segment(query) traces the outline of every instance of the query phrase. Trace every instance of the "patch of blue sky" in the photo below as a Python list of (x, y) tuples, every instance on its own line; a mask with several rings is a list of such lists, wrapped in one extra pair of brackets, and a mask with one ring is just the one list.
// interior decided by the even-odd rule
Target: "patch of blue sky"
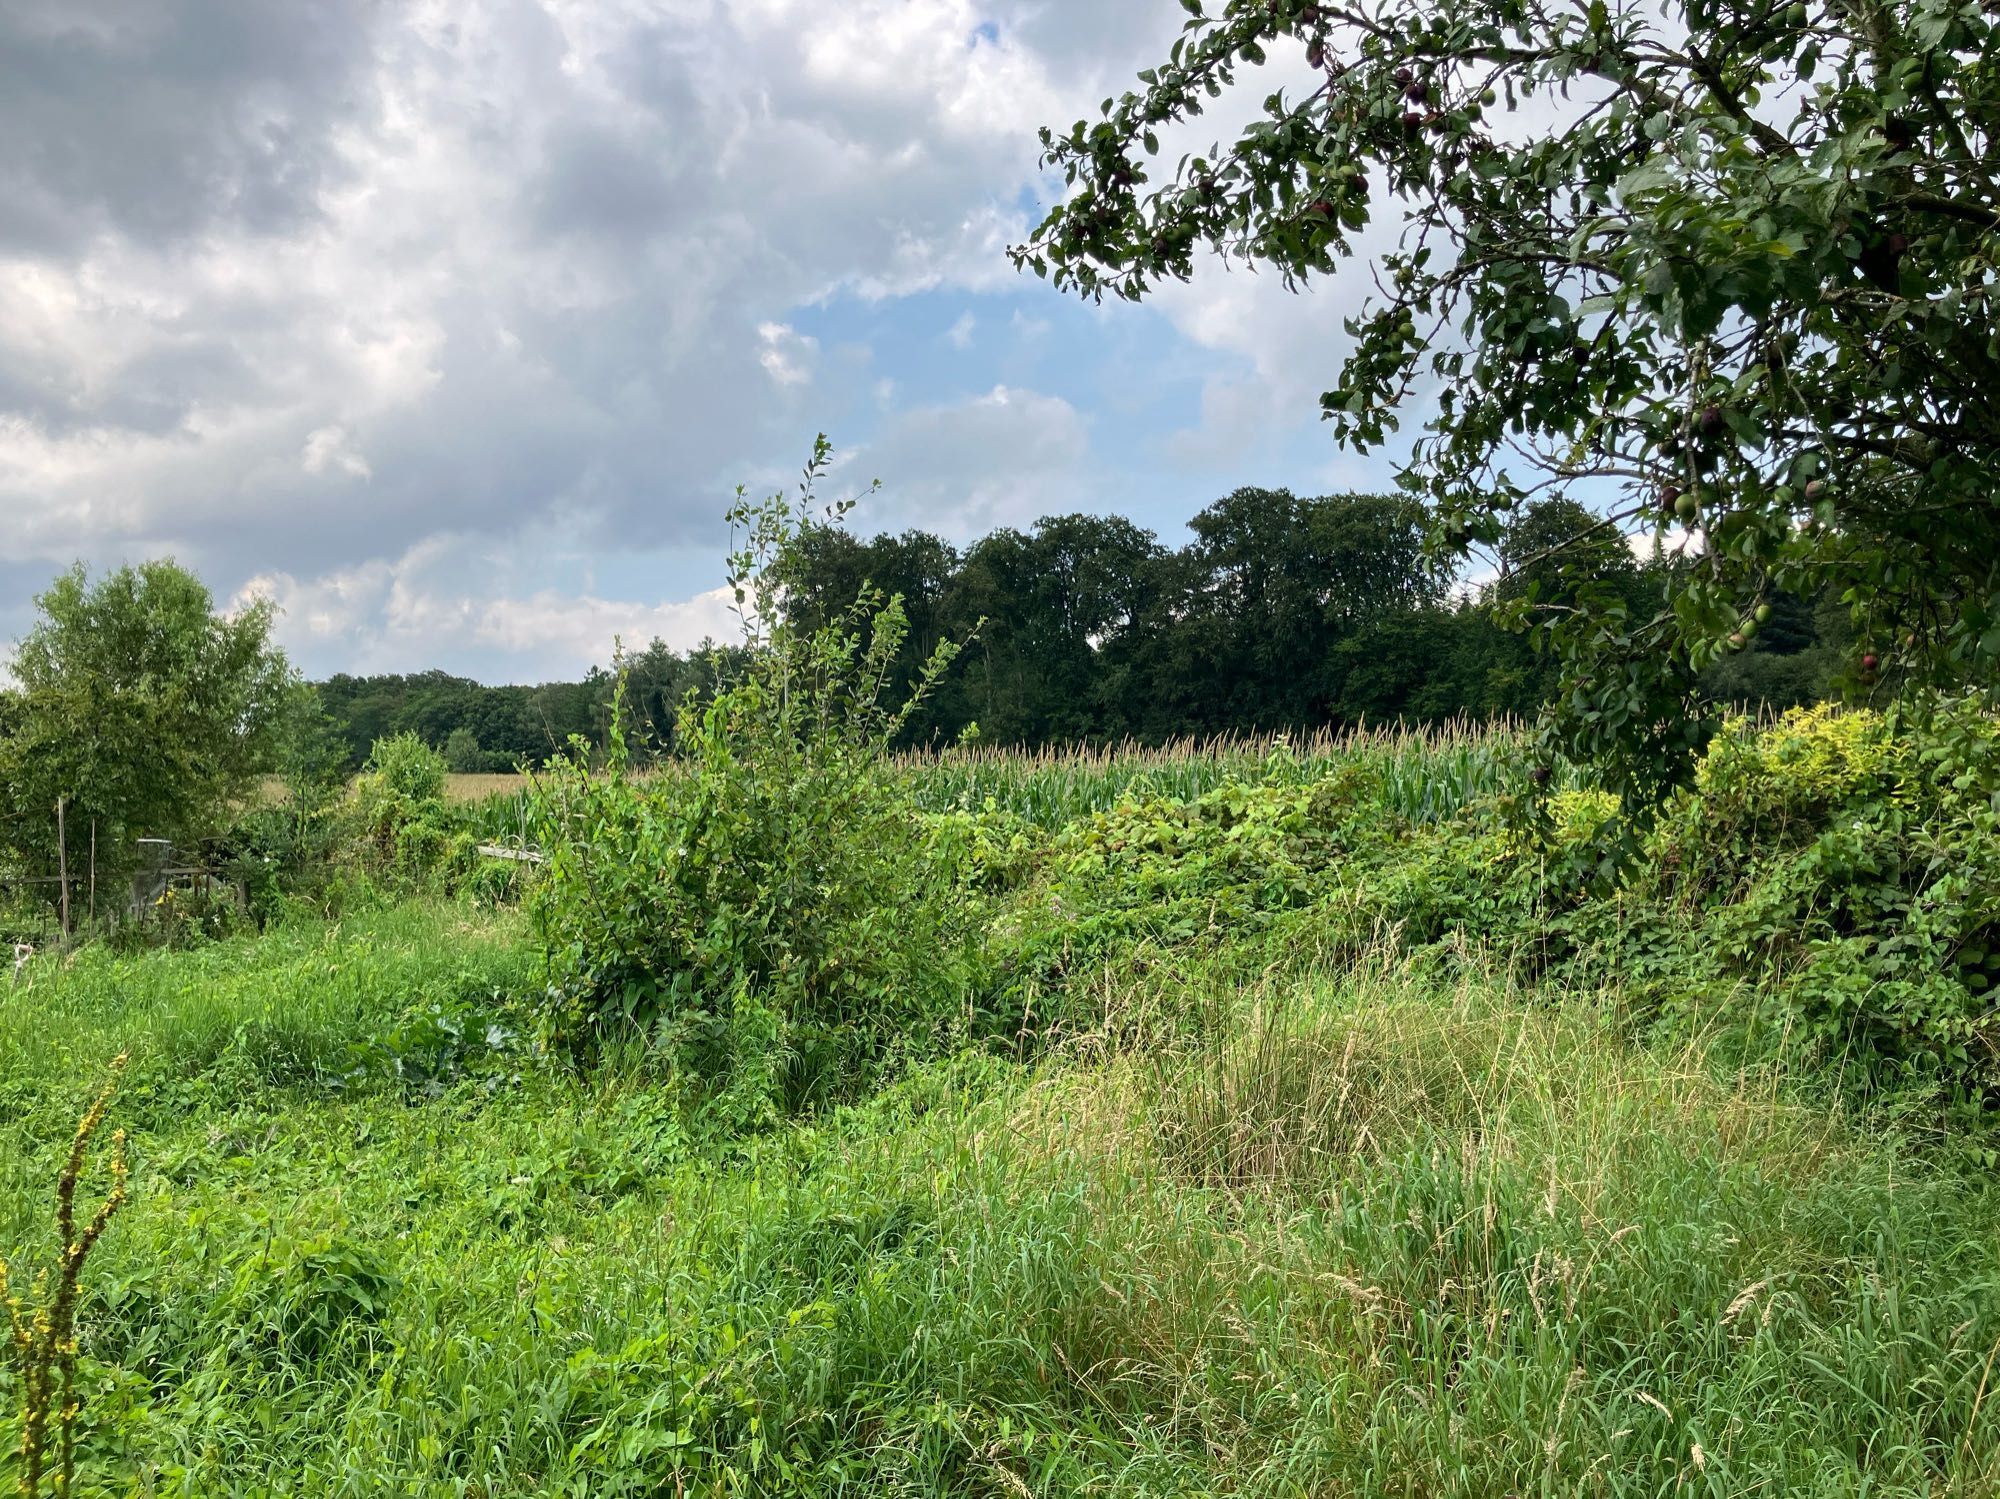
[[(1124, 513), (1165, 534), (1233, 484), (1188, 462), (1176, 437), (1202, 423), (1204, 389), (1213, 378), (1249, 378), (1245, 361), (1201, 347), (1180, 333), (1166, 315), (1148, 306), (1083, 304), (1028, 281), (1021, 291), (975, 295), (945, 290), (880, 301), (844, 295), (795, 312), (791, 326), (819, 342), (823, 364), (845, 371), (849, 388), (836, 400), (849, 424), (831, 430), (840, 445), (866, 445), (908, 411), (970, 403), (1002, 387), (1060, 398), (1081, 414), (1089, 430), (1090, 509)], [(1309, 439), (1294, 457), (1301, 467), (1312, 460)]]
[[(1094, 307), (1024, 277), (1018, 288), (977, 294), (949, 288), (881, 299), (843, 293), (791, 310), (783, 322), (816, 345), (812, 376), (773, 405), (760, 422), (773, 477), (716, 476), (716, 521), (709, 534), (669, 553), (593, 555), (589, 583), (600, 598), (686, 597), (717, 585), (726, 532), (719, 519), (731, 485), (740, 477), (759, 490), (793, 474), (814, 431), (825, 430), (841, 452), (863, 454), (911, 414), (971, 405), (1002, 387), (1065, 401), (1083, 419), (1089, 445), (1074, 483), (1048, 507), (1127, 515), (1172, 546), (1186, 540), (1188, 519), (1238, 487), (1290, 488), (1299, 494), (1389, 488), (1407, 439), (1381, 454), (1342, 453), (1310, 399), (1272, 410), (1248, 359), (1195, 342), (1154, 306), (1110, 302)], [(1214, 413), (1216, 391), (1235, 392), (1255, 406), (1255, 419), (1230, 421)], [(853, 520), (864, 535), (877, 529), (865, 507)], [(899, 475), (866, 471), (893, 494)]]

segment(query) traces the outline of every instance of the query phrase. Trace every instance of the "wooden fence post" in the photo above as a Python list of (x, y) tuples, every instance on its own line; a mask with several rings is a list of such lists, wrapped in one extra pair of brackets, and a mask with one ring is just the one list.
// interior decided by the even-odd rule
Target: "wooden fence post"
[(56, 810), (58, 824), (59, 896), (62, 942), (67, 943), (70, 931), (69, 883), (67, 873), (65, 817), (65, 798), (59, 798)]

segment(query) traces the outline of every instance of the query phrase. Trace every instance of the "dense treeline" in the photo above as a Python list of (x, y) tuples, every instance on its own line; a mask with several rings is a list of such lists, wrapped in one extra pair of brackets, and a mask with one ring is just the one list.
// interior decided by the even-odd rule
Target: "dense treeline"
[[(963, 550), (921, 530), (864, 539), (831, 525), (807, 530), (784, 572), (789, 612), (809, 628), (847, 606), (866, 582), (903, 597), (911, 629), (896, 661), (902, 690), (942, 639), (971, 639), (963, 658), (905, 733), (913, 744), (952, 740), (975, 722), (987, 741), (1011, 744), (1176, 737), (1402, 719), (1414, 722), (1532, 713), (1550, 694), (1554, 666), (1502, 619), (1507, 607), (1567, 608), (1585, 594), (1619, 596), (1635, 616), (1659, 606), (1659, 573), (1576, 504), (1551, 501), (1520, 511), (1498, 546), (1499, 575), (1476, 589), (1457, 585), (1426, 558), (1421, 510), (1397, 496), (1295, 496), (1288, 491), (1241, 488), (1192, 519), (1190, 541), (1175, 549), (1126, 518), (1083, 515), (1047, 517), (1028, 530), (999, 529)], [(356, 765), (376, 739), (408, 731), (445, 750), (456, 770), (543, 762), (576, 734), (597, 743), (609, 718), (615, 673), (597, 668), (580, 682), (491, 688), (436, 671), (408, 677), (335, 677), (320, 690)], [(1709, 674), (1712, 697), (1787, 706), (1822, 696), (1841, 628), (1838, 609), (1779, 594), (1759, 636)], [(657, 743), (670, 739), (673, 704), (716, 672), (713, 655), (678, 653), (658, 641), (626, 662), (630, 713)]]
[[(793, 614), (813, 625), (844, 605), (865, 580), (904, 598), (911, 628), (898, 662), (906, 683), (941, 638), (972, 642), (910, 733), (915, 740), (949, 739), (974, 722), (987, 740), (1003, 743), (1162, 738), (1396, 720), (1423, 722), (1532, 713), (1554, 688), (1555, 666), (1503, 620), (1507, 608), (1567, 609), (1585, 594), (1619, 596), (1634, 615), (1659, 604), (1660, 574), (1579, 505), (1557, 500), (1525, 508), (1501, 538), (1498, 575), (1480, 588), (1461, 587), (1426, 558), (1422, 511), (1398, 497), (1353, 494), (1300, 499), (1287, 491), (1241, 488), (1192, 520), (1192, 540), (1174, 549), (1124, 518), (1075, 515), (1044, 519), (1029, 531), (1000, 529), (961, 552), (924, 531), (862, 539), (832, 527), (804, 535), (786, 578)], [(1841, 629), (1839, 609), (1780, 595), (1759, 635), (1709, 676), (1712, 697), (1787, 706), (1823, 696)]]
[(594, 669), (582, 682), (519, 686), (488, 686), (435, 670), (411, 675), (356, 676), (341, 674), (320, 685), (323, 706), (340, 731), (351, 764), (361, 764), (374, 741), (413, 732), (435, 746), (451, 746), (454, 770), (504, 769), (522, 760), (539, 762), (575, 734), (594, 735), (601, 720), (599, 705), (606, 691), (603, 673)]
[[(509, 770), (523, 763), (540, 765), (564, 751), (573, 737), (600, 744), (609, 721), (617, 677), (614, 671), (599, 666), (578, 682), (554, 682), (533, 686), (491, 686), (436, 670), (410, 675), (355, 676), (342, 673), (319, 685), (322, 705), (343, 747), (350, 768), (362, 765), (376, 741), (408, 733), (443, 751), (453, 771)], [(628, 709), (647, 739), (670, 739), (674, 707), (689, 689), (712, 680), (719, 655), (713, 652), (679, 653), (658, 641), (624, 660)]]

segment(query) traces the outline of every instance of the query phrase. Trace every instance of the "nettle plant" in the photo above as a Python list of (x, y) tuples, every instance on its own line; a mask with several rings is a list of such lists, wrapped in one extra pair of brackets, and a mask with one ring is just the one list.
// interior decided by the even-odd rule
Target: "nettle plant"
[(788, 621), (777, 581), (805, 526), (838, 523), (852, 501), (820, 509), (813, 495), (832, 453), (822, 436), (794, 500), (781, 493), (756, 503), (740, 494), (728, 516), (737, 539), (728, 574), (743, 623), (742, 663), (707, 700), (690, 693), (677, 712), (675, 763), (653, 775), (636, 773), (621, 698), (609, 733), (607, 763), (593, 768), (584, 747), (541, 779), (533, 796), (537, 836), (547, 861), (529, 902), (550, 961), (549, 1020), (557, 1032), (586, 1047), (641, 1036), (718, 1109), (723, 1123), (743, 1126), (862, 1087), (958, 1016), (961, 998), (950, 987), (954, 925), (964, 920), (944, 866), (926, 855), (920, 815), (888, 764), (891, 743), (958, 652), (942, 643), (900, 703), (886, 692), (907, 627), (901, 601), (871, 586), (824, 626), (806, 631)]
[[(1190, 278), (1200, 249), (1278, 269), (1289, 285), (1334, 273), (1385, 210), (1403, 215), (1401, 241), (1374, 265), (1378, 295), (1350, 325), (1355, 340), (1322, 402), (1340, 440), (1364, 451), (1384, 442), (1411, 396), (1435, 389), (1436, 412), (1415, 444), (1404, 482), (1430, 504), (1441, 562), (1497, 542), (1506, 513), (1530, 497), (1578, 485), (1607, 531), (1663, 533), (1672, 544), (1657, 612), (1608, 591), (1514, 602), (1564, 663), (1553, 733), (1561, 748), (1604, 765), (1626, 788), (1656, 791), (1685, 776), (1701, 730), (1692, 692), (1697, 671), (1755, 636), (1775, 591), (1844, 596), (1858, 623), (1848, 685), (1864, 691), (1991, 683), (2000, 655), (2000, 331), (1994, 319), (2000, 60), (1992, 0), (1670, 0), (1659, 6), (1609, 6), (1601, 0), (1182, 1), (1191, 17), (1167, 59), (1092, 121), (1041, 137), (1068, 190), (1014, 260), (1085, 296), (1142, 299), (1167, 278)], [(1310, 85), (1276, 92), (1234, 141), (1165, 164), (1160, 140), (1281, 52), (1303, 53)]]

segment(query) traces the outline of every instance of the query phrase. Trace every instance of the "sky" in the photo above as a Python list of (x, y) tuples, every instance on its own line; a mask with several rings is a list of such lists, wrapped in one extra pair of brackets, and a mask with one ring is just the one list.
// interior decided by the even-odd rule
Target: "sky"
[[(883, 482), (848, 522), (863, 534), (921, 525), (955, 542), (1069, 511), (1127, 514), (1174, 543), (1195, 511), (1245, 483), (1312, 493), (1387, 487), (1393, 460), (1337, 450), (1316, 409), (1348, 343), (1341, 326), (1369, 292), (1363, 272), (1295, 296), (1273, 277), (1214, 265), (1144, 304), (1087, 305), (1013, 269), (1006, 256), (1061, 189), (1038, 169), (1037, 127), (1082, 118), (1164, 55), (1184, 16), (1177, 0), (155, 0), (9, 0), (0, 16), (0, 490), (0, 643), (29, 626), (34, 594), (75, 560), (99, 568), (168, 555), (195, 569), (225, 604), (274, 600), (280, 641), (307, 675), (441, 668), (496, 683), (565, 679), (655, 636), (683, 649), (732, 630), (720, 588), (731, 494), (789, 483), (824, 430), (838, 450), (833, 497)], [(1241, 91), (1249, 107), (1304, 63), (1284, 57)], [(1228, 117), (1200, 122), (1201, 146), (1230, 129)]]

